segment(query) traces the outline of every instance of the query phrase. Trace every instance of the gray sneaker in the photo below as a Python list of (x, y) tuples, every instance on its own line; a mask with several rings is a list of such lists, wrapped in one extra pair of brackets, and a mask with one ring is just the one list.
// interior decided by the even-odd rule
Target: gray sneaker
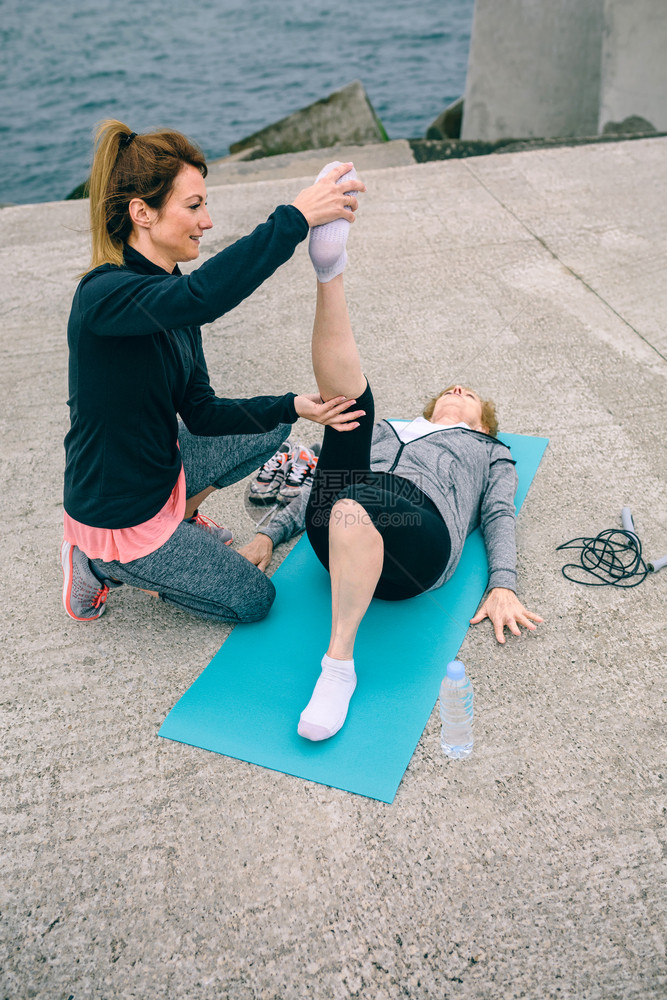
[(317, 466), (318, 456), (308, 447), (297, 443), (293, 448), (290, 454), (291, 460), (289, 470), (278, 492), (279, 499), (282, 503), (287, 503), (294, 499), (312, 477)]
[(219, 525), (210, 518), (205, 515), (200, 514), (198, 509), (191, 518), (187, 519), (187, 523), (191, 523), (200, 527), (212, 534), (226, 545), (230, 545), (233, 540), (233, 535), (230, 529)]
[(250, 486), (249, 499), (252, 503), (262, 505), (275, 504), (280, 489), (290, 468), (292, 444), (289, 440), (283, 442), (277, 451), (261, 468)]
[(63, 594), (63, 604), (68, 615), (78, 621), (90, 621), (99, 618), (105, 611), (105, 604), (110, 588), (97, 578), (90, 567), (88, 557), (76, 546), (64, 540), (61, 549), (61, 563), (64, 575)]

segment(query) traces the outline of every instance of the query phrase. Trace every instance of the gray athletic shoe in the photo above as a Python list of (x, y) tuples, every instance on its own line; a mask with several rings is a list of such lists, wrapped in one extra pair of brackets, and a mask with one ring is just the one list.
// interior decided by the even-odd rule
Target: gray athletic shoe
[(90, 567), (88, 557), (76, 546), (64, 540), (61, 549), (61, 563), (64, 575), (63, 594), (63, 604), (68, 615), (78, 621), (90, 621), (101, 617), (106, 607), (105, 603), (109, 592), (109, 587), (97, 578)]
[(226, 545), (230, 545), (233, 540), (233, 535), (230, 529), (219, 525), (210, 518), (196, 511), (194, 515), (188, 519), (188, 523), (194, 524), (214, 535), (222, 542)]
[(292, 443), (288, 440), (282, 444), (277, 451), (261, 468), (250, 486), (249, 499), (253, 504), (275, 504), (280, 489), (283, 484), (290, 467), (292, 452)]
[(290, 454), (291, 461), (289, 469), (282, 484), (279, 489), (278, 495), (281, 502), (287, 503), (298, 496), (305, 484), (312, 478), (319, 459), (312, 449), (300, 444), (295, 444)]

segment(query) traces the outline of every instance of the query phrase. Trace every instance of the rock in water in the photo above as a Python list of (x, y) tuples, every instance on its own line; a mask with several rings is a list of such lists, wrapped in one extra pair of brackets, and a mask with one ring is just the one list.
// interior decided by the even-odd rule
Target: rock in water
[(632, 115), (619, 122), (610, 121), (605, 124), (602, 130), (602, 134), (606, 135), (613, 134), (625, 135), (634, 134), (648, 134), (657, 133), (657, 130), (653, 124), (643, 117), (636, 115)]
[(265, 155), (270, 155), (322, 148), (344, 144), (364, 144), (387, 140), (387, 135), (369, 100), (361, 81), (354, 81), (336, 92), (231, 145), (229, 151), (233, 154), (250, 147), (261, 147)]
[(445, 139), (460, 139), (462, 119), (464, 107), (464, 98), (462, 96), (446, 107), (442, 113), (433, 121), (427, 130), (426, 135), (426, 139), (438, 140)]

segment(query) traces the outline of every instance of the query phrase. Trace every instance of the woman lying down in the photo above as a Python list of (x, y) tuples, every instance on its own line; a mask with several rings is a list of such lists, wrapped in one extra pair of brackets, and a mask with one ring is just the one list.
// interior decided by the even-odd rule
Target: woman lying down
[[(354, 645), (359, 625), (373, 597), (394, 602), (440, 587), (455, 573), (467, 535), (480, 525), (489, 563), (489, 591), (471, 624), (490, 618), (498, 642), (504, 643), (504, 628), (519, 636), (519, 625), (533, 631), (542, 618), (525, 609), (516, 595), (515, 496), (517, 478), (510, 450), (496, 439), (497, 425), (493, 405), (465, 386), (452, 384), (428, 404), (423, 415), (403, 425), (382, 421), (375, 425), (373, 395), (362, 370), (347, 310), (343, 284), (348, 222), (340, 220), (312, 229), (309, 250), (318, 278), (312, 349), (314, 372), (322, 401), (349, 399), (348, 414), (355, 419), (340, 429), (327, 426), (309, 496), (306, 491), (272, 519), (240, 553), (264, 571), (268, 567), (274, 546), (305, 528), (312, 547), (331, 577), (332, 623), (331, 638), (312, 697), (301, 714), (297, 732), (311, 741), (327, 740), (342, 728), (356, 684)], [(355, 175), (352, 170), (338, 181), (342, 184)]]

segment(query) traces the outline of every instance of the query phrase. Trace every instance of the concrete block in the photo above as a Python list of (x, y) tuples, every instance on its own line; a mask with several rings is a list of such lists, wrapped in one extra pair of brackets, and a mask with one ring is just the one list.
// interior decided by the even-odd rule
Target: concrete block
[(271, 155), (334, 146), (338, 144), (362, 144), (387, 140), (387, 135), (369, 100), (361, 81), (354, 81), (338, 91), (231, 145), (231, 154), (253, 146), (260, 146), (266, 155)]
[(477, 0), (474, 14), (461, 135), (462, 139), (491, 141), (509, 137), (543, 137), (591, 135), (597, 133), (600, 89), (602, 24), (604, 0), (552, 0), (548, 4), (540, 0)]
[(426, 132), (425, 138), (429, 140), (452, 139), (456, 139), (460, 138), (462, 121), (464, 106), (464, 98), (460, 97), (445, 108), (443, 112), (431, 123)]
[(664, 54), (667, 47), (667, 6), (663, 0), (604, 0), (604, 31), (601, 61), (601, 91), (598, 129), (602, 131), (609, 122), (618, 122), (630, 116), (641, 116), (647, 119), (660, 131), (667, 130), (667, 59)]

